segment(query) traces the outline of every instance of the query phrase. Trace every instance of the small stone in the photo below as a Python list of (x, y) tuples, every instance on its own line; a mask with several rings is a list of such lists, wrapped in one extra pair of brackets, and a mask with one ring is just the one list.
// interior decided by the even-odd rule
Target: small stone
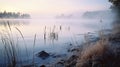
[(49, 57), (50, 56), (49, 53), (48, 53), (44, 51), (40, 51), (42, 52), (39, 52), (37, 56), (43, 59), (45, 59)]
[(40, 67), (47, 67), (45, 65), (41, 65)]

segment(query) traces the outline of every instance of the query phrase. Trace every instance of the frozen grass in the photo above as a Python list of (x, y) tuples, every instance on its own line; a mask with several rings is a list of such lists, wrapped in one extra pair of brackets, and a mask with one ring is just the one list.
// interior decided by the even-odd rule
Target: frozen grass
[[(96, 58), (96, 57), (102, 56), (105, 52), (109, 50), (109, 46), (108, 44), (107, 41), (102, 41), (102, 40), (98, 41), (95, 45), (91, 45), (89, 47), (86, 47), (84, 51), (82, 51), (81, 56), (79, 57), (78, 63), (77, 63), (77, 67), (84, 67), (84, 65), (88, 64), (88, 65), (91, 65), (91, 66), (86, 66), (86, 67), (92, 67), (93, 66), (93, 64), (89, 64), (90, 61), (92, 61), (92, 59)], [(92, 63), (92, 62), (91, 63)]]
[(92, 45), (88, 47), (87, 47), (85, 51), (84, 50), (81, 58), (86, 59), (92, 58), (93, 55), (97, 55), (96, 56), (103, 54), (103, 51), (104, 53), (107, 49), (107, 43), (104, 42), (103, 44), (100, 40), (99, 42), (98, 42), (94, 45)]
[[(113, 37), (115, 38), (111, 40), (110, 41), (111, 36), (107, 38), (104, 36), (104, 32), (102, 31), (99, 32), (100, 40), (93, 44), (94, 43), (89, 43), (87, 47), (84, 47), (84, 50), (80, 53), (78, 61), (76, 65), (76, 67), (120, 67), (120, 63), (119, 65), (120, 59), (120, 42), (116, 42), (116, 40), (113, 44), (114, 39), (118, 38), (120, 39), (120, 37), (118, 35), (118, 33), (114, 34), (112, 34), (112, 39)], [(118, 29), (117, 33), (119, 31)], [(88, 40), (87, 38), (86, 40)]]

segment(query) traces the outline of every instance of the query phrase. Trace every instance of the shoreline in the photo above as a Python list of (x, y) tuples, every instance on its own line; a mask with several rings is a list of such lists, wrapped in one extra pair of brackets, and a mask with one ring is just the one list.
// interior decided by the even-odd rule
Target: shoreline
[[(120, 37), (119, 37), (120, 35), (118, 34), (112, 34), (112, 32), (110, 33), (113, 35), (104, 35), (106, 36), (101, 38), (100, 36), (101, 39), (94, 42), (90, 42), (88, 43), (90, 44), (84, 43), (78, 46), (72, 48), (72, 49), (70, 48), (69, 47), (68, 52), (72, 54), (70, 56), (66, 58), (62, 58), (55, 63), (48, 65), (44, 65), (44, 64), (39, 67), (45, 66), (43, 67), (92, 67), (90, 66), (96, 67), (96, 65), (99, 66), (103, 65), (103, 67), (110, 66), (112, 63), (113, 67), (115, 66), (118, 67), (120, 64), (116, 64), (119, 63), (120, 55), (118, 54), (120, 51), (120, 49), (117, 48), (120, 48)], [(105, 62), (101, 63), (101, 60)], [(114, 39), (116, 39), (117, 37), (118, 41)], [(86, 54), (85, 52), (90, 52)], [(116, 59), (117, 57), (118, 59), (118, 60)], [(118, 51), (113, 51), (116, 50)], [(114, 61), (112, 61), (113, 59)], [(116, 46), (118, 47), (115, 47)], [(109, 58), (110, 57), (112, 58)], [(107, 59), (108, 58), (110, 59)], [(115, 62), (115, 65), (114, 63)]]

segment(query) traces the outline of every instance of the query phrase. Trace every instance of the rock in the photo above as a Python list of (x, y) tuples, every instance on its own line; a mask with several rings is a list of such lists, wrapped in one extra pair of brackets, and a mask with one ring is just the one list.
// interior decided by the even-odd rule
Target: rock
[(73, 51), (79, 52), (79, 49), (77, 48), (71, 48), (73, 49), (68, 49), (68, 52), (75, 52)]
[(20, 67), (34, 67), (34, 65), (32, 64), (28, 64), (30, 65), (23, 65)]
[(38, 53), (37, 56), (43, 59), (45, 59), (49, 57), (50, 56), (49, 53), (45, 52), (46, 51), (42, 51)]
[(45, 65), (41, 65), (40, 67), (47, 67)]
[(70, 43), (69, 45), (71, 46), (74, 45)]
[(55, 66), (58, 67), (64, 67), (64, 61), (61, 61), (57, 62)]
[(59, 55), (55, 54), (50, 55), (54, 58), (56, 58), (65, 57), (67, 55), (65, 54), (57, 54)]

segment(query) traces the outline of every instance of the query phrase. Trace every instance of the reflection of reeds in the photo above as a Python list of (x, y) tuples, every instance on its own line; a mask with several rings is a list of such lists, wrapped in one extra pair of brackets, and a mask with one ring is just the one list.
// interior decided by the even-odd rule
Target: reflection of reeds
[(61, 32), (62, 29), (62, 25), (61, 24), (59, 28)]
[[(55, 41), (53, 40), (58, 40), (58, 32), (56, 32), (56, 27), (55, 24), (51, 30), (51, 27), (49, 28), (50, 30), (51, 31), (47, 32), (47, 29), (45, 25), (44, 32), (44, 40), (46, 44), (46, 39), (49, 38), (53, 43)], [(62, 26), (61, 28), (61, 25), (59, 29), (61, 30)], [(48, 37), (47, 36), (48, 33)]]
[(55, 32), (56, 27), (55, 24), (52, 30), (49, 34), (49, 36), (50, 40), (55, 41), (53, 40), (58, 40), (58, 34), (59, 33)]

